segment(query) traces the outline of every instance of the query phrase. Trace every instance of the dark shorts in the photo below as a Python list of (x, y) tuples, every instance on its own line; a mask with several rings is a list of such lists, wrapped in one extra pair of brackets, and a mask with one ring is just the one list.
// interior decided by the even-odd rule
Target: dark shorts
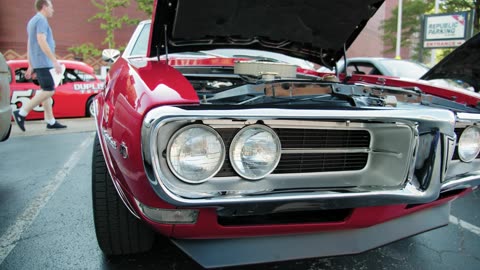
[(39, 69), (34, 69), (35, 74), (36, 72), (36, 77), (40, 86), (42, 90), (47, 91), (54, 91), (55, 89), (54, 81), (50, 72), (50, 68), (37, 68)]

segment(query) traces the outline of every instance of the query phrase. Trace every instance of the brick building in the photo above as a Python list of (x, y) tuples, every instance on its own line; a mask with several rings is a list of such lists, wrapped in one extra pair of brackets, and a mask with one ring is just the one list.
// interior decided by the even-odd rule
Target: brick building
[[(77, 1), (71, 0), (52, 0), (54, 7), (54, 15), (49, 21), (56, 43), (56, 53), (59, 59), (73, 59), (77, 56), (67, 50), (68, 48), (86, 43), (93, 43), (99, 48), (103, 48), (102, 42), (105, 38), (106, 32), (100, 28), (100, 21), (96, 20), (90, 22), (87, 20), (100, 11), (88, 0)], [(2, 7), (0, 10), (0, 50), (5, 56), (7, 60), (16, 59), (25, 59), (27, 46), (26, 42), (27, 38), (26, 26), (28, 21), (36, 12), (34, 5), (34, 0), (2, 0)], [(137, 10), (136, 2), (132, 0), (130, 8), (119, 8), (115, 10), (115, 15), (120, 16), (127, 14), (130, 18), (147, 19), (147, 14)], [(115, 32), (115, 40), (117, 44), (122, 45), (126, 44), (134, 30), (136, 26), (127, 26), (122, 29)], [(102, 63), (101, 59), (84, 59), (84, 61), (92, 65), (98, 70)]]
[[(53, 17), (49, 21), (53, 31), (56, 42), (56, 54), (61, 59), (75, 59), (75, 55), (67, 50), (68, 48), (86, 43), (94, 43), (99, 49), (105, 46), (101, 44), (104, 39), (106, 32), (100, 29), (100, 21), (96, 20), (88, 23), (88, 19), (100, 11), (88, 0), (77, 1), (71, 0), (53, 0), (55, 12)], [(8, 60), (26, 58), (26, 25), (28, 21), (35, 13), (34, 0), (2, 0), (2, 9), (0, 9), (0, 50)], [(380, 56), (393, 57), (382, 53), (385, 50), (379, 29), (380, 23), (391, 15), (391, 11), (397, 6), (398, 0), (387, 0), (350, 48), (347, 53), (348, 57), (361, 56)], [(115, 11), (117, 17), (126, 14), (131, 18), (147, 19), (147, 15), (137, 9), (135, 0), (131, 0), (130, 8), (120, 8)], [(125, 26), (124, 28), (115, 32), (115, 42), (120, 45), (125, 45), (136, 26)], [(99, 59), (82, 59), (98, 70), (104, 63)], [(402, 56), (408, 52), (402, 52)], [(320, 20), (319, 23), (325, 23)]]

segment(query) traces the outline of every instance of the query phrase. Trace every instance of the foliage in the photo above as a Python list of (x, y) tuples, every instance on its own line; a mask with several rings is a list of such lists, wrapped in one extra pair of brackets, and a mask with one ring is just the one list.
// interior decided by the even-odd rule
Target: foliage
[[(420, 53), (422, 44), (419, 41), (419, 37), (421, 29), (421, 24), (418, 23), (423, 14), (430, 14), (434, 12), (434, 1), (420, 0), (403, 0), (402, 21), (401, 47), (413, 48), (413, 53), (412, 58), (416, 60), (421, 60), (422, 56)], [(476, 33), (480, 31), (479, 25), (480, 5), (480, 0), (440, 0), (440, 13), (456, 12), (461, 11), (466, 11), (474, 9), (476, 15), (474, 21), (474, 32)], [(396, 41), (398, 11), (398, 7), (392, 11), (392, 17), (389, 19), (382, 22), (381, 28), (384, 32), (383, 40), (386, 46), (390, 48), (384, 52), (393, 52), (395, 47)], [(441, 49), (438, 55), (443, 58), (454, 49)], [(431, 50), (424, 50), (423, 53), (428, 54)]]
[[(100, 28), (106, 31), (106, 36), (102, 43), (107, 45), (107, 48), (115, 48), (121, 50), (125, 50), (125, 45), (118, 46), (115, 41), (115, 31), (121, 29), (125, 25), (133, 25), (138, 24), (139, 20), (129, 18), (128, 15), (119, 16), (117, 15), (120, 8), (128, 8), (130, 5), (130, 0), (91, 0), (91, 2), (95, 7), (99, 9), (98, 13), (88, 19), (88, 22), (95, 20), (101, 21)], [(70, 47), (68, 50), (76, 55), (76, 57), (81, 57), (82, 59), (86, 59), (90, 57), (99, 57), (101, 54), (101, 50), (95, 47), (94, 43), (86, 43), (79, 45)], [(135, 0), (139, 9), (150, 15), (152, 14), (154, 0)]]
[(442, 12), (447, 13), (451, 12), (468, 11), (473, 10), (475, 11), (474, 24), (474, 33), (476, 33), (480, 32), (480, 0), (444, 0), (442, 4), (441, 2), (440, 8)]
[(138, 9), (144, 12), (150, 17), (152, 16), (153, 10), (154, 0), (134, 0), (138, 3), (137, 4)]
[(101, 51), (95, 47), (96, 46), (92, 43), (86, 43), (68, 48), (68, 51), (74, 53), (76, 57), (80, 56), (82, 61), (90, 57), (98, 57), (101, 55)]
[[(422, 15), (433, 9), (433, 5), (432, 1), (414, 0), (403, 1), (402, 16), (402, 24), (401, 47), (412, 47), (416, 41), (415, 37), (421, 30), (421, 25), (419, 22)], [(386, 52), (392, 52), (395, 50), (398, 15), (398, 6), (392, 12), (392, 17), (382, 22), (380, 27), (384, 32), (383, 41), (390, 49), (386, 50)]]
[(100, 28), (106, 31), (106, 36), (102, 44), (106, 44), (108, 48), (116, 48), (115, 37), (115, 30), (121, 29), (124, 24), (133, 25), (138, 23), (138, 19), (130, 19), (128, 15), (118, 16), (114, 15), (114, 11), (119, 8), (127, 8), (130, 4), (130, 0), (97, 0), (91, 0), (92, 4), (101, 11), (92, 17), (88, 21), (97, 20), (101, 20)]
[[(474, 30), (474, 34), (480, 32), (479, 20), (480, 4), (480, 0), (444, 0), (444, 2), (440, 4), (440, 9), (442, 13), (447, 13), (465, 11), (475, 10), (475, 16), (473, 20)], [(436, 56), (442, 59), (455, 49), (449, 48), (447, 49), (442, 49)]]

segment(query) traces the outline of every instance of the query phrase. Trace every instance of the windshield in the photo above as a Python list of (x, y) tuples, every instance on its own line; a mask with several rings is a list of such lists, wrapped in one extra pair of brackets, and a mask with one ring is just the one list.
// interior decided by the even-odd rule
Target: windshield
[[(292, 64), (304, 69), (315, 70), (316, 64), (299, 58), (292, 57), (278, 53), (248, 49), (216, 49), (212, 50), (208, 50), (193, 52), (188, 52), (169, 54), (169, 56), (173, 56), (193, 58), (219, 57), (226, 58), (245, 58), (255, 60), (271, 62), (278, 62)], [(151, 23), (142, 23), (136, 30), (130, 43), (125, 50), (124, 57), (129, 57), (146, 56)]]
[(253, 60), (257, 60), (269, 62), (279, 62), (291, 64), (296, 65), (301, 68), (315, 70), (315, 64), (311, 62), (302, 59), (284, 55), (283, 54), (257, 50), (247, 49), (216, 49), (214, 50), (202, 51), (202, 52), (213, 56), (235, 58), (248, 58)]
[(137, 37), (131, 48), (127, 47), (125, 51), (128, 55), (126, 56), (145, 56), (147, 52), (149, 34), (150, 32), (150, 28), (151, 24), (149, 23), (145, 23), (141, 28), (137, 29), (133, 36)]

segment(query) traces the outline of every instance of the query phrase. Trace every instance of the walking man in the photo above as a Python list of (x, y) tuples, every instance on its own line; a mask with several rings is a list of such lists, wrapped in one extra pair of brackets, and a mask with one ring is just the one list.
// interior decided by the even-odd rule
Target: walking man
[(53, 115), (51, 99), (55, 90), (55, 85), (50, 69), (54, 68), (56, 73), (59, 74), (62, 72), (62, 68), (55, 56), (55, 43), (52, 32), (47, 19), (52, 17), (54, 12), (53, 6), (51, 0), (35, 0), (35, 7), (38, 13), (29, 20), (27, 27), (28, 38), (27, 47), (27, 55), (29, 66), (25, 74), (26, 79), (30, 79), (35, 74), (41, 88), (30, 101), (23, 104), (20, 110), (13, 111), (14, 120), (22, 131), (25, 131), (25, 118), (32, 109), (42, 103), (44, 110), (44, 119), (47, 124), (47, 129), (54, 129), (67, 128), (55, 120)]

